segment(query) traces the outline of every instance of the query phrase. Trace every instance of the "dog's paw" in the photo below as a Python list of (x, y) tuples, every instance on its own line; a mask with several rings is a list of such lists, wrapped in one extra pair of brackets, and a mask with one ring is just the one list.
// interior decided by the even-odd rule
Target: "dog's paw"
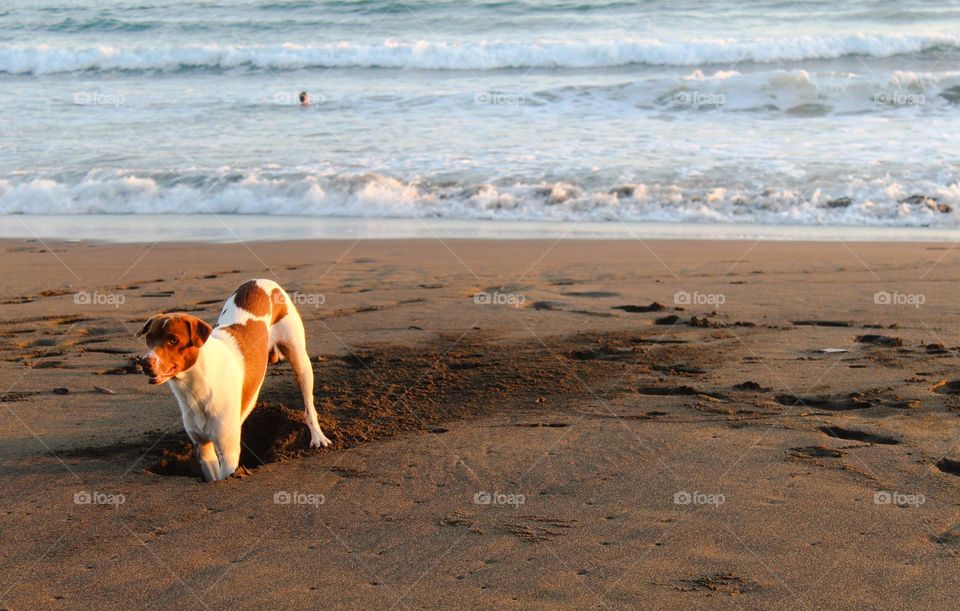
[(322, 432), (318, 434), (312, 434), (311, 437), (310, 447), (313, 448), (328, 447), (332, 445), (332, 443)]

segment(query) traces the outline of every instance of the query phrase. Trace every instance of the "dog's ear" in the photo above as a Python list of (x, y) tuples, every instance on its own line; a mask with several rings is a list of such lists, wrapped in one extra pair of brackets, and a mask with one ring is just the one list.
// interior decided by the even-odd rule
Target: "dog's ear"
[(213, 329), (208, 323), (196, 317), (190, 317), (188, 321), (191, 343), (193, 346), (198, 348), (202, 347), (209, 337)]
[(158, 316), (154, 316), (147, 320), (141, 329), (136, 333), (134, 337), (138, 338), (146, 334), (149, 329), (157, 317)]

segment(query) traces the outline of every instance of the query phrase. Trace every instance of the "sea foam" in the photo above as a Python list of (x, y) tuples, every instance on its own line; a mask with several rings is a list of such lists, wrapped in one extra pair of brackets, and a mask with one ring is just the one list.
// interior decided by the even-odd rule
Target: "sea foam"
[(377, 174), (265, 176), (252, 172), (239, 179), (223, 180), (223, 174), (165, 183), (161, 179), (131, 175), (97, 176), (70, 183), (46, 179), (0, 180), (0, 214), (223, 214), (371, 218), (415, 218), (480, 219), (519, 221), (642, 221), (917, 227), (925, 226), (956, 227), (960, 205), (960, 184), (941, 185), (920, 181), (908, 188), (890, 178), (848, 181), (845, 192), (830, 193), (818, 188), (805, 189), (780, 186), (757, 189), (711, 186), (693, 188), (670, 184), (615, 184), (602, 188), (587, 188), (573, 181), (465, 184), (435, 183), (421, 179), (405, 181)]
[(37, 75), (80, 71), (174, 71), (186, 69), (231, 69), (242, 68), (284, 70), (315, 68), (379, 68), (441, 70), (474, 70), (544, 68), (597, 68), (641, 64), (667, 66), (694, 66), (751, 62), (764, 63), (859, 56), (883, 58), (933, 51), (960, 50), (960, 36), (891, 34), (881, 35), (849, 34), (742, 40), (717, 38), (681, 39), (636, 38), (575, 40), (546, 38), (522, 41), (495, 40), (463, 43), (389, 39), (379, 44), (341, 42), (308, 46), (289, 44), (266, 46), (215, 45), (169, 47), (109, 46), (65, 47), (44, 46), (0, 46), (0, 73)]

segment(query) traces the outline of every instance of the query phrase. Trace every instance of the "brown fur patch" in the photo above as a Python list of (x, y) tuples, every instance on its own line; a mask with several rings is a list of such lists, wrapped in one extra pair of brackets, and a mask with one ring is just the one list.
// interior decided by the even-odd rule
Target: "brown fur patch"
[(234, 293), (234, 302), (236, 306), (245, 310), (257, 317), (265, 316), (271, 312), (271, 303), (270, 296), (259, 286), (255, 280), (250, 280), (240, 285)]
[(271, 292), (271, 299), (273, 306), (273, 314), (271, 322), (271, 325), (275, 325), (279, 321), (287, 315), (288, 311), (287, 301), (283, 293), (280, 289), (276, 288)]
[(244, 360), (244, 379), (242, 393), (242, 403), (239, 409), (243, 411), (255, 401), (265, 375), (267, 364), (269, 348), (269, 333), (265, 322), (250, 319), (246, 324), (234, 324), (221, 328), (234, 337)]

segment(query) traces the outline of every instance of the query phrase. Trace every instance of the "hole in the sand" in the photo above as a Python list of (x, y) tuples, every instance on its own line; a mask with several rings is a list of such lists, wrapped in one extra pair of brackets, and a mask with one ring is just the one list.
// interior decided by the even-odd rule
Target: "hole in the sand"
[[(257, 406), (244, 423), (242, 430), (242, 441), (240, 463), (241, 469), (252, 470), (269, 463), (278, 462), (307, 453), (309, 446), (309, 433), (300, 410), (295, 411), (282, 405), (263, 404)], [(202, 477), (192, 444), (188, 441), (182, 441), (176, 448), (163, 450), (159, 460), (147, 467), (147, 471), (160, 475), (171, 476)]]
[[(595, 352), (610, 348), (616, 357), (635, 359), (639, 356), (627, 348), (631, 336), (579, 335), (575, 337), (489, 346), (465, 339), (454, 353), (449, 348), (458, 338), (452, 334), (439, 337), (435, 344), (416, 349), (406, 345), (388, 349), (379, 347), (322, 356), (323, 372), (316, 390), (320, 425), (339, 450), (418, 430), (439, 440), (447, 422), (484, 414), (515, 413), (515, 409), (527, 410), (542, 403), (554, 403), (550, 410), (570, 408), (592, 399), (581, 382), (588, 377), (594, 385), (618, 379), (631, 361), (613, 362), (596, 359), (576, 362), (548, 357), (576, 350)], [(302, 399), (288, 366), (269, 369), (284, 373), (283, 384), (268, 384), (261, 401), (242, 428), (245, 449), (240, 463), (246, 470), (303, 453), (314, 456), (308, 448), (309, 432), (302, 417)], [(134, 464), (154, 474), (200, 478), (200, 471), (191, 444), (178, 425), (173, 433), (151, 432), (133, 446), (107, 449), (108, 454), (125, 454), (119, 463)], [(548, 423), (561, 420), (558, 416), (524, 413), (529, 415), (523, 421)], [(610, 384), (617, 396), (636, 388), (637, 382)], [(665, 414), (661, 412), (616, 417), (650, 418)], [(481, 365), (455, 368), (444, 366), (444, 362), (477, 364)], [(158, 398), (166, 410), (173, 408), (169, 397)], [(542, 389), (550, 389), (549, 400), (543, 398)], [(664, 400), (670, 404), (689, 400)], [(676, 357), (664, 362), (686, 361)], [(691, 388), (690, 395), (702, 394)]]
[(821, 426), (819, 430), (829, 436), (840, 439), (857, 441), (887, 445), (898, 445), (901, 443), (899, 439), (858, 430), (839, 427)]

